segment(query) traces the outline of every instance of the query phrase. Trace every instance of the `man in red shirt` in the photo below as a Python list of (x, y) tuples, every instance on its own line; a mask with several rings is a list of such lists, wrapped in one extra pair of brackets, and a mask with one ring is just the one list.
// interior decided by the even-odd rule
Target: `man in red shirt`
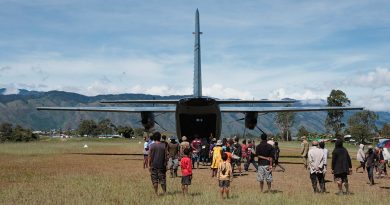
[(189, 157), (190, 153), (190, 149), (189, 148), (185, 148), (184, 151), (184, 155), (182, 159), (181, 160), (181, 165), (180, 163), (182, 175), (182, 181), (181, 179), (183, 195), (188, 195), (188, 185), (192, 184), (191, 183), (192, 177), (192, 166), (191, 160)]
[(201, 141), (197, 135), (195, 135), (195, 139), (191, 142), (192, 154), (192, 168), (195, 168), (195, 162), (197, 162), (197, 168), (199, 168), (199, 156), (201, 145)]

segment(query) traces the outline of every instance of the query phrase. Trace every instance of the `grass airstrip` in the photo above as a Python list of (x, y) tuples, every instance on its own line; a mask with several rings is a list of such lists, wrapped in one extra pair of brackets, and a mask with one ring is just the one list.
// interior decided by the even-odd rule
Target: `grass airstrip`
[[(53, 140), (43, 140), (31, 143), (10, 143), (0, 144), (0, 204), (203, 204), (336, 204), (389, 204), (390, 190), (390, 179), (376, 179), (375, 186), (368, 186), (366, 173), (354, 173), (349, 176), (351, 195), (339, 196), (335, 195), (337, 189), (330, 172), (326, 176), (328, 193), (322, 194), (313, 194), (308, 172), (304, 170), (299, 157), (300, 146), (299, 142), (280, 143), (282, 165), (286, 168), (286, 172), (273, 172), (274, 180), (271, 193), (260, 193), (253, 166), (244, 176), (235, 177), (231, 185), (231, 199), (225, 200), (220, 199), (218, 191), (218, 184), (216, 178), (211, 178), (209, 168), (205, 166), (193, 170), (193, 180), (189, 190), (190, 196), (182, 197), (180, 178), (167, 178), (167, 194), (163, 196), (156, 196), (153, 191), (148, 170), (143, 169), (142, 142), (138, 139), (129, 140), (121, 139), (106, 139), (102, 140), (82, 139), (72, 139), (67, 141)], [(358, 166), (355, 158), (357, 149), (353, 146), (349, 146), (350, 154), (353, 159), (353, 167)], [(334, 145), (329, 143), (327, 146), (331, 153)], [(83, 148), (86, 143), (89, 148)]]

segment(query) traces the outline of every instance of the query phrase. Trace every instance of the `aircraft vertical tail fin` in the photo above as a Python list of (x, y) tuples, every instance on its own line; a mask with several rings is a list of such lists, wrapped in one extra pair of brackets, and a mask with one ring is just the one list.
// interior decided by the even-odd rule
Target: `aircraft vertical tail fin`
[(194, 54), (194, 79), (193, 84), (194, 82), (193, 92), (193, 96), (197, 98), (203, 97), (202, 96), (202, 88), (201, 69), (201, 57), (200, 38), (200, 34), (203, 34), (200, 32), (199, 19), (199, 12), (197, 8), (195, 16), (195, 31), (193, 34), (195, 35)]

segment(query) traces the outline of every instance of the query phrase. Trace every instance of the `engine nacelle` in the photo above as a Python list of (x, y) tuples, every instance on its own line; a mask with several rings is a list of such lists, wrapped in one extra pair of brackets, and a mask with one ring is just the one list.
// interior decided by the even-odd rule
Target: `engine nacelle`
[(146, 112), (141, 112), (141, 122), (145, 130), (149, 130), (153, 128), (155, 124), (155, 120), (153, 112), (148, 112), (144, 111)]
[(256, 127), (257, 123), (258, 113), (256, 112), (246, 112), (245, 115), (245, 127), (251, 130), (252, 130)]

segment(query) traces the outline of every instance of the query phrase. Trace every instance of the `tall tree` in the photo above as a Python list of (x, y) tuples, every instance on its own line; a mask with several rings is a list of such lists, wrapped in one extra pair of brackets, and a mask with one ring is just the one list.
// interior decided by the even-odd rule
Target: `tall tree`
[(119, 134), (126, 138), (130, 138), (134, 136), (134, 131), (132, 127), (130, 126), (119, 126), (117, 129), (118, 134)]
[(13, 125), (9, 123), (1, 123), (0, 126), (0, 142), (3, 142), (11, 139), (12, 134), (13, 130)]
[(348, 128), (353, 138), (362, 143), (366, 142), (371, 138), (375, 136), (377, 132), (377, 128), (375, 124), (375, 122), (378, 118), (374, 111), (373, 113), (372, 111), (364, 110), (365, 111), (358, 112), (351, 116), (348, 121), (349, 128)]
[(386, 137), (389, 138), (390, 136), (390, 125), (388, 123), (384, 123), (383, 127), (381, 131), (381, 133), (382, 137)]
[[(329, 132), (330, 129), (334, 132), (336, 137), (340, 137), (341, 135), (342, 130), (345, 126), (345, 124), (341, 121), (345, 113), (341, 110), (335, 110), (331, 111), (328, 111), (328, 113), (327, 117), (325, 121), (325, 126)], [(350, 100), (349, 100), (344, 92), (340, 90), (332, 90), (328, 98), (327, 99), (328, 106), (334, 106), (338, 107), (351, 105), (350, 104)]]
[(291, 134), (290, 129), (294, 123), (295, 115), (295, 113), (293, 112), (278, 112), (275, 117), (275, 120), (279, 129), (281, 133), (282, 138), (287, 141), (291, 141)]
[(114, 128), (116, 127), (112, 124), (110, 119), (104, 119), (100, 121), (99, 122), (97, 126), (98, 132), (98, 134), (101, 134), (106, 135), (113, 134), (113, 128)]
[(95, 121), (93, 120), (82, 120), (80, 124), (78, 130), (79, 134), (82, 136), (86, 135), (87, 136), (97, 136), (98, 132), (97, 131), (97, 125)]

